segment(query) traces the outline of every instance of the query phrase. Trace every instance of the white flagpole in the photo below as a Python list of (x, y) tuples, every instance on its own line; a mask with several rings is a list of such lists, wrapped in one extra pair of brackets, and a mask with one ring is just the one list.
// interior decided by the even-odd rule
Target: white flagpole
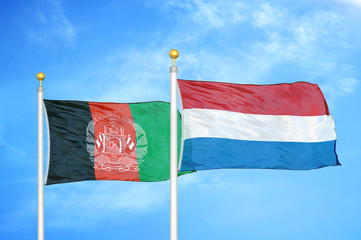
[(177, 196), (177, 177), (178, 173), (177, 154), (177, 74), (178, 70), (175, 64), (175, 59), (179, 56), (179, 52), (175, 49), (173, 49), (169, 52), (169, 56), (173, 59), (173, 66), (170, 67), (170, 80), (171, 84), (170, 99), (170, 117), (171, 121), (170, 142), (170, 195), (170, 240), (178, 240), (178, 231)]
[(44, 183), (43, 185), (44, 179), (43, 167), (44, 165), (44, 160), (43, 143), (44, 145), (43, 136), (43, 94), (44, 90), (41, 84), (45, 77), (44, 73), (39, 72), (36, 77), (40, 81), (40, 85), (37, 89), (38, 103), (38, 240), (44, 240)]

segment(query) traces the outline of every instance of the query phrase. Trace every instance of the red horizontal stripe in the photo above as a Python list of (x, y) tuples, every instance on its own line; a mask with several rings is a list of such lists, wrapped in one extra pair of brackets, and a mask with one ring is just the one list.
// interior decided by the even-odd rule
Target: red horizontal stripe
[(183, 80), (178, 79), (178, 84), (181, 94), (183, 109), (188, 109), (193, 108), (223, 110), (252, 114), (278, 115), (312, 116), (329, 115), (327, 104), (322, 93), (317, 84), (313, 84), (305, 82), (297, 82), (292, 84), (256, 85), (239, 84), (216, 82), (195, 81)]

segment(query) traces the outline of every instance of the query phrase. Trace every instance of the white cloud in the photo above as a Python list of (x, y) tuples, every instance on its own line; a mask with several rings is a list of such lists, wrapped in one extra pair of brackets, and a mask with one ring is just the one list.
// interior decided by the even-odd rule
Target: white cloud
[[(168, 89), (169, 81), (169, 75), (167, 66), (171, 66), (171, 60), (168, 55), (168, 50), (155, 47), (151, 49), (133, 50), (120, 50), (109, 54), (106, 58), (104, 67), (98, 70), (104, 78), (99, 81), (100, 82), (106, 83), (101, 95), (97, 97), (97, 101), (131, 102), (138, 102), (159, 100), (164, 101), (169, 99), (169, 91), (164, 91), (164, 89)], [(145, 56), (144, 52), (148, 52)]]
[(293, 29), (293, 30), (295, 37), (298, 43), (302, 45), (311, 44), (312, 44), (312, 42), (316, 40), (314, 35), (313, 32), (313, 28), (309, 26), (298, 26)]
[(242, 68), (235, 67), (232, 57), (227, 56), (223, 56), (221, 59), (218, 54), (204, 49), (200, 49), (200, 51), (196, 53), (186, 54), (183, 57), (181, 68), (182, 70), (181, 76), (186, 79), (199, 80), (215, 81), (230, 82), (240, 81), (243, 79), (242, 72)]
[(260, 5), (262, 9), (262, 11), (257, 11), (253, 13), (253, 15), (255, 22), (255, 26), (259, 27), (263, 27), (271, 25), (279, 25), (283, 19), (283, 16), (281, 12), (275, 8), (271, 7), (271, 5), (267, 2), (268, 3), (263, 3)]
[(198, 22), (203, 22), (208, 23), (212, 26), (217, 27), (222, 27), (228, 24), (239, 23), (244, 19), (240, 13), (243, 9), (243, 4), (240, 2), (228, 2), (231, 4), (224, 4), (223, 1), (221, 6), (218, 2), (212, 3), (200, 0), (194, 0), (194, 4), (197, 10), (194, 16), (194, 21)]
[[(300, 15), (293, 13), (288, 10), (275, 7), (268, 3), (261, 4), (262, 11), (258, 11), (254, 12), (255, 25), (261, 29), (266, 36), (266, 40), (258, 41), (251, 47), (246, 61), (249, 65), (247, 69), (251, 69), (249, 75), (257, 81), (275, 67), (285, 64), (292, 64), (302, 70), (302, 75), (306, 76), (306, 81), (315, 81), (321, 83), (328, 81), (334, 81), (335, 78), (344, 79), (344, 75), (348, 75), (356, 70), (353, 66), (347, 66), (343, 58), (343, 54), (338, 53), (342, 51), (350, 51), (360, 50), (361, 36), (355, 25), (356, 19), (354, 15), (332, 8), (325, 10), (312, 9), (304, 14)], [(337, 94), (337, 96), (345, 96), (346, 91), (341, 90), (342, 94)], [(355, 86), (354, 81), (348, 81), (351, 86)]]
[(76, 33), (75, 28), (68, 18), (65, 14), (60, 0), (53, 0), (40, 3), (37, 10), (35, 10), (36, 18), (39, 22), (36, 26), (29, 29), (28, 32), (28, 38), (32, 41), (39, 44), (44, 45), (48, 45), (54, 39), (60, 39), (68, 43), (72, 43), (75, 38)]
[(344, 3), (353, 5), (359, 7), (361, 7), (361, 0), (330, 0), (333, 1)]
[(347, 94), (349, 94), (354, 93), (358, 83), (358, 80), (353, 78), (342, 78), (337, 84), (338, 89), (344, 93)]
[(187, 11), (187, 15), (191, 16), (190, 19), (195, 23), (201, 24), (206, 26), (206, 28), (210, 27), (219, 28), (223, 27), (229, 24), (237, 24), (244, 21), (244, 4), (240, 1), (234, 1), (230, 0), (224, 1), (218, 1), (196, 0), (187, 0), (185, 1), (176, 0), (172, 1), (168, 1), (165, 5), (166, 9), (179, 8)]
[(354, 78), (336, 78), (326, 83), (321, 83), (320, 86), (321, 89), (328, 97), (327, 101), (329, 106), (332, 108), (334, 107), (336, 102), (337, 98), (344, 96), (347, 96), (356, 92), (357, 87), (360, 81)]

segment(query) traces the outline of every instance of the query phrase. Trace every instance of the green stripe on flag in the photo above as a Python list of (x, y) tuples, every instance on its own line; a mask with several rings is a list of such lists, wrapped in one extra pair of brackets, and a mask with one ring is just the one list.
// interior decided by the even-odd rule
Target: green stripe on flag
[[(136, 133), (136, 147), (140, 181), (147, 181), (147, 182), (168, 180), (170, 177), (170, 104), (165, 102), (147, 102), (141, 103), (128, 104), (132, 114)], [(178, 111), (178, 157), (180, 153), (181, 141), (181, 118)]]

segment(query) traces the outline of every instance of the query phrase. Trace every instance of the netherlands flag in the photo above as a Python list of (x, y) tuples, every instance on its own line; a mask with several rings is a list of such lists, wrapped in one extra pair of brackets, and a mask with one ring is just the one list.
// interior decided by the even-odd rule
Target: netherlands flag
[(340, 165), (335, 149), (336, 137), (334, 122), (322, 93), (318, 85), (305, 82), (298, 82), (291, 84), (259, 85), (250, 85), (214, 82), (178, 80), (182, 106), (182, 129), (183, 147), (180, 171), (228, 168), (286, 169), (293, 170), (305, 170)]

